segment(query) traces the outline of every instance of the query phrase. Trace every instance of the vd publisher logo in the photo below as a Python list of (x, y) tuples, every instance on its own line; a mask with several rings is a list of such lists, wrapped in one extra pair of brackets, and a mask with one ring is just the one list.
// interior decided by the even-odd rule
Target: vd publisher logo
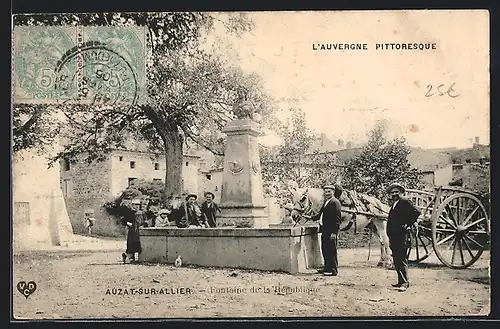
[(17, 283), (17, 288), (20, 293), (27, 298), (36, 291), (36, 287), (37, 287), (36, 283), (33, 281), (31, 281), (27, 283), (25, 281), (21, 281)]

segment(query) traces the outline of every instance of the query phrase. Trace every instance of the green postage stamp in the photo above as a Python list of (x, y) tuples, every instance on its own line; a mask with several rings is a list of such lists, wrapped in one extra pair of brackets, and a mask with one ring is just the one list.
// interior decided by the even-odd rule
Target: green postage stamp
[(13, 97), (15, 102), (36, 104), (49, 103), (110, 104), (108, 105), (140, 103), (143, 98), (142, 90), (145, 85), (145, 68), (146, 48), (145, 27), (135, 26), (124, 27), (104, 26), (16, 26), (14, 30), (13, 43)]

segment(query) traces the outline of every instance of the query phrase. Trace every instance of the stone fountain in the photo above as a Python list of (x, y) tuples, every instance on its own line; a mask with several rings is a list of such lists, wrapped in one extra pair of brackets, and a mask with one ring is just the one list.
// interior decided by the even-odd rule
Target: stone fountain
[(227, 135), (227, 143), (225, 155), (220, 207), (221, 213), (217, 220), (218, 228), (141, 228), (141, 241), (143, 251), (140, 256), (140, 260), (150, 262), (173, 263), (179, 254), (183, 258), (183, 263), (201, 266), (239, 268), (283, 271), (291, 273), (305, 272), (309, 269), (321, 266), (322, 260), (320, 246), (316, 227), (270, 227), (263, 194), (258, 140), (259, 128), (253, 117), (254, 109), (245, 91), (241, 89), (238, 100), (233, 107), (236, 119), (229, 122), (223, 130)]
[(253, 106), (247, 99), (246, 94), (242, 91), (239, 99), (232, 108), (237, 119), (229, 122), (223, 130), (227, 135), (220, 205), (222, 212), (218, 220), (221, 226), (228, 226), (262, 228), (268, 228), (269, 226), (264, 198), (260, 164), (259, 147), (257, 138), (259, 134), (258, 124), (253, 119)]

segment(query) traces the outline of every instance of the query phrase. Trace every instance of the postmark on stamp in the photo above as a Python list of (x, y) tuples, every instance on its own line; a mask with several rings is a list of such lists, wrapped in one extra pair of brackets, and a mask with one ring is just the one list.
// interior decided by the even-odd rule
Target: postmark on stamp
[(133, 104), (137, 102), (139, 88), (136, 74), (131, 64), (125, 60), (123, 56), (110, 49), (103, 44), (96, 41), (91, 41), (80, 46), (75, 47), (67, 52), (59, 62), (55, 70), (55, 76), (56, 76), (54, 88), (58, 96), (60, 101), (69, 102), (76, 102), (88, 104), (94, 104), (113, 105), (121, 103), (129, 104)]
[(26, 103), (49, 103), (110, 104), (134, 104), (140, 102), (143, 96), (142, 91), (145, 84), (145, 35), (143, 27), (77, 26), (58, 27), (52, 26), (34, 26), (30, 27), (15, 27), (14, 32), (14, 56), (13, 60), (14, 82), (14, 101)]

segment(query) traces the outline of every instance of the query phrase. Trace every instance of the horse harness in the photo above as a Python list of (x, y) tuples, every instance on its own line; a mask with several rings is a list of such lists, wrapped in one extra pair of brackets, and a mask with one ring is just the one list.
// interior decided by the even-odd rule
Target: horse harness
[[(305, 214), (306, 218), (307, 219), (304, 223), (304, 224), (308, 222), (312, 217), (317, 215), (313, 213), (312, 205), (312, 201), (310, 199), (308, 195), (308, 191), (306, 191), (303, 195), (301, 199), (298, 203), (302, 205), (302, 200), (305, 200), (307, 202), (305, 207), (297, 208), (295, 204), (292, 210), (293, 210), (297, 211), (300, 215), (303, 219)], [(353, 224), (356, 224), (356, 217), (356, 213), (353, 213), (353, 215), (349, 221), (346, 227), (342, 229), (339, 230), (341, 231), (347, 231), (351, 228)], [(355, 206), (356, 210), (357, 211), (358, 211), (357, 207), (349, 194), (348, 195), (349, 197)], [(300, 219), (296, 221), (295, 222), (293, 226), (294, 228), (298, 223)], [(355, 231), (355, 235), (357, 233), (356, 230), (356, 225), (354, 227)]]
[[(339, 229), (342, 231), (348, 231), (354, 224), (355, 235), (357, 232), (357, 224), (356, 226), (357, 213), (363, 213), (362, 207), (357, 200), (362, 198), (357, 197), (355, 198), (350, 194), (355, 192), (344, 191), (351, 202), (351, 204), (354, 208), (354, 211), (350, 211), (352, 214), (352, 216), (345, 228)], [(305, 191), (301, 199), (298, 203), (301, 204), (301, 208), (299, 208), (294, 204), (293, 210), (297, 211), (302, 217), (306, 216), (307, 220), (304, 224), (308, 222), (314, 215), (312, 207), (312, 202), (308, 195), (308, 191)], [(388, 213), (376, 205), (370, 204), (378, 210), (382, 212)], [(299, 220), (294, 223), (294, 228), (298, 224)], [(302, 206), (303, 199), (305, 203), (306, 202), (305, 206)]]
[[(293, 206), (292, 211), (294, 210), (298, 212), (299, 213), (301, 217), (307, 216), (306, 219), (307, 219), (305, 223), (304, 224), (308, 222), (315, 214), (313, 212), (312, 206), (312, 202), (308, 196), (306, 191), (303, 195), (301, 199), (298, 203), (302, 205), (301, 201), (305, 199), (306, 199), (307, 203), (306, 207), (298, 208), (296, 207), (296, 203), (294, 203), (294, 208)], [(299, 220), (295, 221), (295, 222), (293, 226), (294, 227), (298, 224)]]

